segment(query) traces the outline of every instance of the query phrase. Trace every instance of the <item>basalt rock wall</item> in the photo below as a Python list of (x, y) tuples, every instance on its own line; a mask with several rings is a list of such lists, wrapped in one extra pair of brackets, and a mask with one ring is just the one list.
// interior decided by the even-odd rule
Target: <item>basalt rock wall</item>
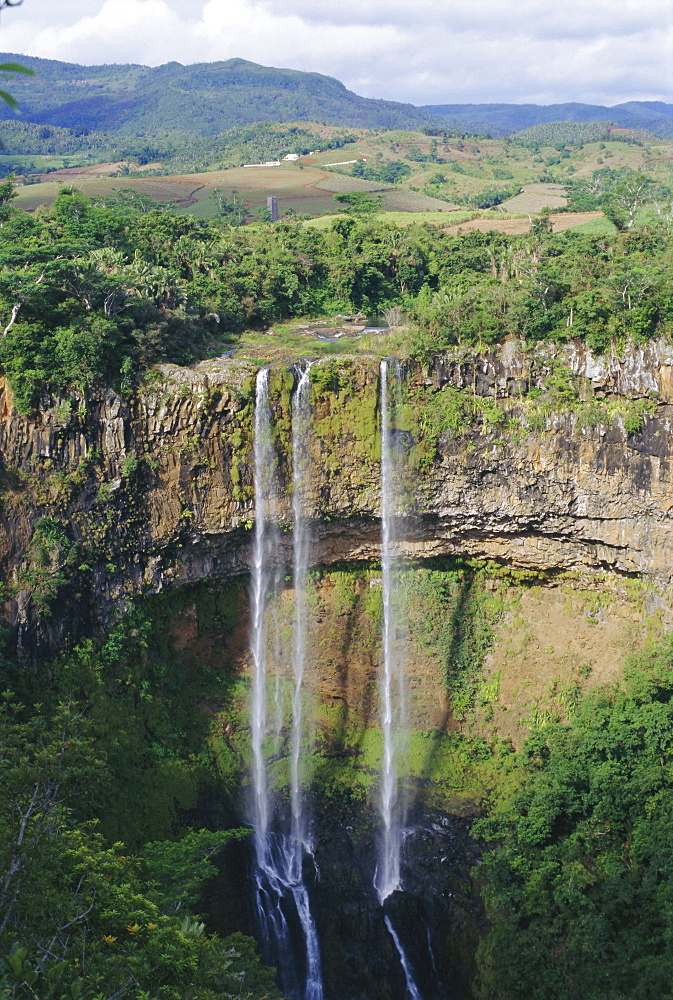
[[(566, 571), (642, 574), (667, 584), (673, 575), (673, 352), (660, 343), (596, 359), (578, 344), (527, 352), (514, 341), (487, 355), (450, 354), (405, 368), (403, 404), (397, 408), (400, 447), (407, 454), (401, 549), (415, 559), (446, 555), (492, 560), (543, 573)], [(187, 369), (163, 365), (133, 397), (122, 398), (108, 389), (74, 401), (50, 399), (35, 414), (18, 414), (5, 383), (0, 386), (0, 453), (3, 497), (0, 554), (6, 586), (5, 613), (12, 641), (29, 660), (102, 628), (132, 597), (183, 583), (247, 572), (250, 556), (250, 530), (254, 507), (251, 464), (255, 366), (235, 360), (216, 360)], [(315, 564), (377, 559), (380, 541), (379, 361), (361, 356), (325, 359), (315, 364), (311, 375), (314, 433), (310, 447), (314, 473), (306, 503), (313, 516), (312, 560)], [(277, 440), (280, 520), (291, 525), (291, 368), (279, 366), (272, 370), (271, 389)], [(281, 543), (277, 558), (289, 560), (289, 545)]]

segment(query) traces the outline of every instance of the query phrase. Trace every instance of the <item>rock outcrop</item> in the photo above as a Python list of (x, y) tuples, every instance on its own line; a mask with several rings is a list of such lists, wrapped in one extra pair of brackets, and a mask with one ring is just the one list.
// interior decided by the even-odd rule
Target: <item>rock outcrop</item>
[[(663, 344), (634, 349), (620, 357), (594, 358), (578, 345), (527, 353), (514, 341), (487, 355), (451, 354), (407, 369), (405, 403), (399, 411), (400, 446), (408, 452), (407, 502), (401, 545), (406, 555), (418, 558), (446, 555), (492, 560), (541, 573), (564, 571), (642, 574), (667, 584), (673, 576), (673, 352)], [(232, 359), (203, 362), (189, 369), (163, 365), (133, 398), (123, 399), (110, 390), (92, 393), (82, 401), (48, 400), (38, 413), (19, 415), (4, 384), (0, 388), (0, 448), (3, 488), (3, 537), (0, 554), (6, 581), (6, 618), (21, 649), (57, 648), (105, 625), (118, 608), (134, 596), (186, 582), (247, 572), (253, 507), (251, 463), (254, 365)], [(314, 517), (312, 558), (315, 564), (378, 558), (380, 539), (380, 453), (377, 358), (345, 357), (320, 360), (312, 371), (314, 477), (307, 503)], [(290, 396), (294, 377), (289, 367), (273, 369), (271, 387), (277, 433), (280, 519), (291, 524)]]

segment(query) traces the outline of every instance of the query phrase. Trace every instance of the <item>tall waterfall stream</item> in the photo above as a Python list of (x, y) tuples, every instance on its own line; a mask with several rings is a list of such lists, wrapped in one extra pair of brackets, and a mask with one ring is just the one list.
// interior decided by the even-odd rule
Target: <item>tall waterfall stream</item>
[[(273, 582), (278, 579), (274, 563), (278, 550), (273, 538), (277, 533), (275, 494), (272, 414), (269, 398), (269, 369), (261, 369), (257, 376), (256, 389), (254, 456), (255, 520), (253, 544), (251, 648), (254, 666), (251, 720), (253, 763), (256, 904), (260, 934), (266, 958), (277, 966), (282, 987), (288, 994), (301, 1000), (323, 1000), (323, 993), (318, 942), (303, 873), (304, 858), (312, 852), (306, 831), (299, 771), (299, 761), (302, 736), (302, 687), (305, 653), (305, 594), (308, 563), (308, 540), (306, 522), (301, 509), (301, 496), (306, 464), (298, 460), (307, 417), (308, 368), (300, 378), (293, 402), (293, 437), (296, 444), (294, 476), (294, 586), (296, 596), (293, 667), (291, 766), (290, 779), (291, 813), (289, 828), (281, 820), (272, 826), (274, 800), (267, 773), (265, 749), (269, 716), (267, 705), (267, 640), (266, 607)], [(304, 974), (298, 971), (290, 927), (291, 920), (297, 920), (302, 931), (305, 952), (303, 959)], [(279, 689), (275, 686), (274, 701), (279, 705)]]
[[(395, 412), (400, 399), (401, 373), (399, 362), (383, 359), (380, 369), (381, 468), (381, 555), (383, 602), (383, 671), (381, 687), (381, 723), (383, 735), (383, 752), (381, 776), (381, 810), (382, 829), (380, 855), (374, 882), (381, 904), (401, 887), (401, 852), (405, 814), (405, 803), (399, 787), (399, 756), (406, 725), (404, 653), (398, 638), (398, 631), (403, 635), (403, 615), (399, 581), (399, 558), (396, 552), (397, 526), (402, 498), (400, 487), (403, 449), (398, 448), (394, 433)], [(421, 1000), (406, 953), (390, 918), (386, 914), (385, 923), (396, 947), (404, 972), (409, 1000)]]
[[(310, 474), (310, 363), (297, 370), (292, 402), (292, 576), (294, 599), (291, 675), (291, 719), (289, 747), (283, 747), (283, 690), (279, 671), (277, 626), (273, 645), (276, 675), (272, 684), (267, 670), (270, 606), (279, 589), (284, 569), (280, 554), (279, 495), (268, 367), (257, 374), (254, 425), (254, 463), (255, 517), (252, 554), (250, 647), (253, 664), (251, 716), (252, 768), (252, 818), (254, 829), (254, 884), (258, 932), (265, 960), (277, 967), (281, 988), (294, 1000), (324, 1000), (320, 947), (305, 876), (305, 865), (314, 863), (310, 816), (307, 812), (301, 753), (304, 740), (304, 679), (307, 657), (307, 576), (310, 563), (310, 533), (305, 501)], [(383, 743), (380, 783), (380, 837), (373, 886), (383, 911), (384, 922), (400, 961), (407, 1000), (422, 1000), (409, 960), (386, 902), (402, 888), (401, 862), (405, 822), (405, 804), (399, 780), (400, 754), (406, 724), (405, 713), (404, 636), (397, 535), (405, 454), (395, 436), (395, 420), (401, 392), (401, 372), (397, 361), (383, 360), (380, 369), (381, 497), (381, 556), (383, 607), (380, 719)], [(269, 756), (287, 753), (289, 766), (289, 813), (282, 809), (269, 775)]]

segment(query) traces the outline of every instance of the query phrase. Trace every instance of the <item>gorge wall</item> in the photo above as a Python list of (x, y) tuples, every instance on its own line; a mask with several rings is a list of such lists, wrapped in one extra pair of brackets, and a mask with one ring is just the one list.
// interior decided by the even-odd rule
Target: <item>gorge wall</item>
[[(310, 649), (306, 673), (306, 793), (312, 803), (316, 863), (304, 867), (323, 953), (326, 1000), (382, 1000), (405, 995), (404, 981), (384, 918), (392, 915), (416, 971), (423, 1000), (468, 1000), (486, 916), (472, 877), (483, 847), (470, 835), (473, 817), (484, 812), (497, 780), (506, 780), (509, 755), (541, 718), (563, 718), (586, 687), (618, 679), (629, 654), (671, 625), (673, 353), (662, 344), (596, 359), (576, 345), (534, 352), (510, 341), (497, 351), (477, 356), (459, 351), (406, 367), (393, 435), (406, 467), (400, 541), (404, 557), (404, 635), (409, 728), (402, 770), (409, 821), (402, 870), (404, 887), (383, 908), (374, 890), (379, 825), (381, 574), (381, 468), (379, 358), (345, 356), (322, 359), (311, 368), (310, 519), (312, 572), (307, 590)], [(109, 634), (113, 622), (138, 598), (154, 631), (139, 658), (161, 665), (161, 682), (147, 702), (151, 729), (154, 709), (173, 698), (185, 711), (184, 731), (203, 733), (202, 762), (183, 761), (177, 783), (169, 760), (151, 758), (135, 775), (134, 809), (153, 836), (169, 836), (185, 822), (216, 828), (245, 822), (250, 753), (249, 573), (254, 506), (252, 466), (255, 364), (218, 358), (187, 369), (165, 365), (128, 398), (103, 390), (73, 402), (52, 398), (30, 416), (16, 412), (6, 385), (0, 385), (0, 438), (3, 534), (0, 544), (8, 643), (29, 670), (88, 635)], [(292, 473), (291, 396), (296, 377), (289, 364), (271, 367), (270, 388), (280, 491), (277, 561), (287, 573), (292, 563)], [(222, 860), (222, 875), (202, 907), (211, 929), (237, 931), (250, 900), (250, 857), (243, 846), (237, 857)], [(269, 680), (287, 685), (295, 598), (288, 575), (271, 602), (279, 627), (269, 657)], [(287, 754), (268, 758), (282, 808), (287, 793)], [(112, 840), (125, 836), (122, 829), (105, 828)], [(129, 784), (124, 762), (118, 788)], [(288, 735), (278, 721), (279, 747)]]
[[(622, 357), (594, 358), (577, 345), (533, 352), (512, 341), (497, 351), (478, 356), (457, 352), (407, 369), (405, 407), (398, 426), (399, 447), (408, 452), (408, 514), (401, 545), (409, 558), (448, 556), (494, 561), (528, 572), (639, 575), (667, 585), (673, 574), (672, 471), (673, 353), (661, 343), (627, 350)], [(124, 399), (107, 389), (73, 403), (50, 398), (36, 414), (18, 414), (5, 384), (0, 387), (0, 447), (3, 490), (1, 560), (7, 582), (5, 612), (13, 643), (26, 658), (57, 649), (103, 627), (130, 598), (181, 584), (247, 572), (253, 509), (251, 456), (255, 366), (242, 361), (219, 358), (186, 369), (163, 365), (134, 396)], [(379, 554), (380, 466), (377, 358), (342, 357), (322, 360), (312, 368), (313, 440), (313, 563), (325, 565), (375, 559)], [(278, 366), (270, 377), (281, 479), (288, 488), (280, 513), (282, 523), (291, 524), (290, 411), (293, 371)]]

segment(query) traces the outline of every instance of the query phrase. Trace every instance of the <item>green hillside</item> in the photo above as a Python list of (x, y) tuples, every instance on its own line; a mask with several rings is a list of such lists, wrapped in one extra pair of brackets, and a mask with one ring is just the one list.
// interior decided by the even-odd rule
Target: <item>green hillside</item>
[[(554, 219), (554, 229), (597, 223), (595, 217), (624, 185), (637, 187), (645, 176), (647, 192), (642, 205), (658, 205), (663, 212), (673, 189), (673, 142), (663, 138), (602, 125), (592, 140), (593, 126), (552, 123), (509, 138), (489, 139), (413, 130), (349, 129), (309, 122), (267, 123), (235, 127), (213, 137), (177, 135), (154, 139), (99, 133), (76, 137), (62, 128), (9, 123), (0, 127), (6, 141), (0, 157), (0, 175), (21, 174), (16, 205), (29, 211), (54, 201), (63, 185), (75, 186), (92, 199), (105, 199), (126, 191), (200, 218), (241, 216), (251, 221), (258, 218), (269, 196), (276, 197), (281, 217), (313, 217), (348, 211), (342, 195), (372, 195), (383, 212), (435, 213), (444, 225), (452, 225), (449, 216), (458, 212), (474, 220), (468, 226), (499, 228), (511, 233), (528, 230), (531, 217), (546, 208), (567, 213)], [(245, 164), (280, 160), (279, 165), (247, 170)], [(34, 142), (45, 152), (28, 152)], [(489, 218), (477, 219), (482, 210)]]
[[(241, 59), (187, 66), (173, 62), (154, 68), (135, 65), (85, 66), (13, 54), (2, 54), (2, 61), (21, 62), (35, 71), (35, 78), (13, 78), (11, 88), (19, 102), (23, 119), (40, 125), (148, 136), (170, 133), (213, 135), (233, 126), (262, 121), (274, 122), (303, 120), (320, 121), (331, 124), (389, 128), (418, 126), (429, 122), (427, 113), (411, 105), (359, 97), (335, 79), (319, 74), (266, 67)], [(0, 110), (4, 118), (15, 117), (8, 107)]]
[(510, 139), (533, 148), (544, 146), (554, 146), (560, 144), (580, 147), (589, 142), (605, 140), (610, 137), (610, 122), (592, 122), (580, 123), (560, 121), (542, 123), (523, 130), (514, 134)]
[(533, 126), (551, 122), (609, 122), (626, 128), (645, 130), (664, 136), (673, 136), (673, 105), (662, 102), (647, 102), (633, 101), (611, 107), (570, 102), (547, 106), (531, 104), (447, 104), (423, 106), (422, 110), (441, 120), (451, 120), (456, 127), (468, 128), (477, 132), (486, 132), (495, 136), (510, 135)]
[[(643, 129), (663, 135), (673, 135), (673, 105), (657, 102), (630, 102), (612, 108), (574, 103), (547, 106), (504, 104), (463, 105), (451, 104), (420, 106), (360, 97), (337, 80), (321, 74), (267, 67), (240, 58), (185, 66), (174, 61), (158, 67), (135, 65), (86, 66), (4, 52), (1, 61), (22, 63), (35, 71), (33, 79), (13, 75), (10, 88), (20, 102), (21, 121), (48, 127), (67, 128), (77, 133), (100, 132), (153, 139), (170, 135), (213, 136), (229, 128), (257, 122), (315, 121), (338, 126), (397, 129), (435, 127), (466, 133), (501, 136), (549, 122), (611, 122), (630, 129)], [(10, 108), (2, 107), (0, 117), (10, 120), (17, 116)]]

